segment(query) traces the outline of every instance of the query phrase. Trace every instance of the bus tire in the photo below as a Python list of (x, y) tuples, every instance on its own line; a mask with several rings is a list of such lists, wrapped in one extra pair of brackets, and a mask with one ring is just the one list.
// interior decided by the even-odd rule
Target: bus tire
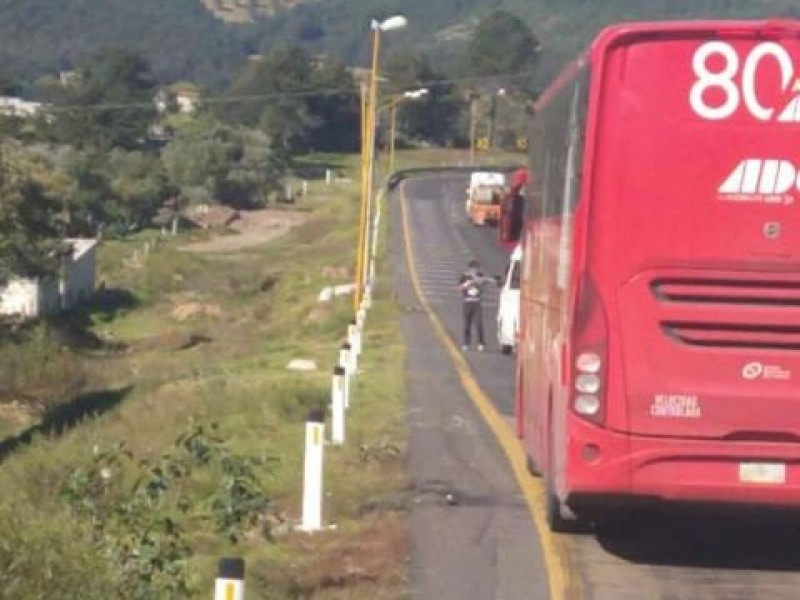
[(551, 532), (556, 533), (587, 533), (590, 529), (590, 525), (588, 521), (576, 514), (564, 503), (557, 496), (548, 477), (546, 481), (546, 521)]

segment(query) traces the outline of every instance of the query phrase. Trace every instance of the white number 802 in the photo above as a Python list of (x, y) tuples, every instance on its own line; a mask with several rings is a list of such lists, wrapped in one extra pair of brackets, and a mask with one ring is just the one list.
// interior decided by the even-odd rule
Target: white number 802
[[(783, 93), (787, 90), (795, 72), (792, 59), (787, 50), (775, 42), (766, 42), (758, 45), (746, 56), (742, 70), (741, 89), (734, 80), (739, 72), (740, 59), (736, 51), (729, 43), (714, 41), (705, 44), (698, 48), (693, 57), (693, 69), (697, 79), (690, 92), (690, 104), (695, 113), (706, 120), (721, 120), (731, 117), (738, 109), (743, 99), (747, 109), (753, 117), (761, 121), (769, 121), (776, 109), (761, 105), (756, 88), (758, 71), (764, 58), (771, 57), (776, 60), (780, 68)], [(719, 89), (726, 95), (723, 103), (718, 106), (710, 106), (706, 101), (705, 95), (709, 89)], [(708, 62), (712, 56), (720, 56), (723, 60), (723, 68), (718, 72), (711, 72)]]

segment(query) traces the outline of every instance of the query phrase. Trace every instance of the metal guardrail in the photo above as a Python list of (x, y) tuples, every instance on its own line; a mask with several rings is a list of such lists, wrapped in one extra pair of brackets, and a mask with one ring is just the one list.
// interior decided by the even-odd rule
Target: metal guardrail
[(386, 181), (386, 186), (389, 191), (393, 191), (399, 183), (406, 179), (433, 173), (469, 173), (477, 171), (498, 172), (502, 172), (507, 174), (521, 168), (526, 168), (525, 165), (520, 164), (509, 166), (487, 165), (459, 166), (438, 166), (411, 168), (396, 171), (389, 176)]

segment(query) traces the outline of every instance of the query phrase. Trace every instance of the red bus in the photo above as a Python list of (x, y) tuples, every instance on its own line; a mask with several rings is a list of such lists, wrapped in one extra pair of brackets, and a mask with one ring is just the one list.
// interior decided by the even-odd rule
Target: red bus
[(553, 530), (569, 530), (574, 519), (627, 500), (677, 501), (742, 505), (800, 506), (800, 64), (800, 23), (793, 21), (675, 22), (626, 24), (609, 28), (539, 96), (531, 127), (531, 181), (526, 208), (517, 385), (517, 425), (533, 472), (544, 475), (548, 499), (548, 520)]

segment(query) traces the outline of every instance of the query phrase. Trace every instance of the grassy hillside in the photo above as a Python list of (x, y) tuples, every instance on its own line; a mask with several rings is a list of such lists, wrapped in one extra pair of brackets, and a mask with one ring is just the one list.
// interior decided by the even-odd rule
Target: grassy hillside
[[(99, 276), (106, 286), (94, 304), (52, 323), (80, 334), (59, 339), (55, 352), (73, 356), (73, 369), (85, 373), (84, 393), (41, 407), (22, 396), (9, 403), (0, 390), (0, 596), (3, 600), (206, 599), (211, 591), (218, 557), (247, 557), (248, 600), (333, 599), (371, 600), (406, 597), (405, 563), (408, 546), (403, 514), (412, 501), (404, 472), (405, 432), (403, 361), (397, 306), (391, 299), (390, 280), (381, 274), (366, 329), (359, 376), (352, 382), (346, 446), (326, 448), (324, 522), (337, 528), (313, 537), (294, 531), (301, 509), (304, 421), (310, 410), (324, 408), (330, 400), (331, 370), (353, 309), (350, 296), (322, 304), (316, 300), (321, 288), (351, 279), (358, 207), (353, 162), (330, 156), (303, 163), (309, 175), (334, 167), (352, 180), (332, 186), (312, 179), (308, 194), (292, 209), (244, 214), (244, 233), (197, 231), (174, 237), (148, 233), (122, 241), (104, 241), (99, 254)], [(0, 360), (13, 353), (26, 357), (28, 369), (44, 369), (54, 357), (41, 340), (42, 334), (16, 346), (0, 345)], [(294, 358), (314, 359), (319, 370), (292, 373), (284, 368)], [(297, 225), (285, 235), (276, 237), (286, 218)], [(384, 220), (380, 254), (386, 254), (388, 220)]]

